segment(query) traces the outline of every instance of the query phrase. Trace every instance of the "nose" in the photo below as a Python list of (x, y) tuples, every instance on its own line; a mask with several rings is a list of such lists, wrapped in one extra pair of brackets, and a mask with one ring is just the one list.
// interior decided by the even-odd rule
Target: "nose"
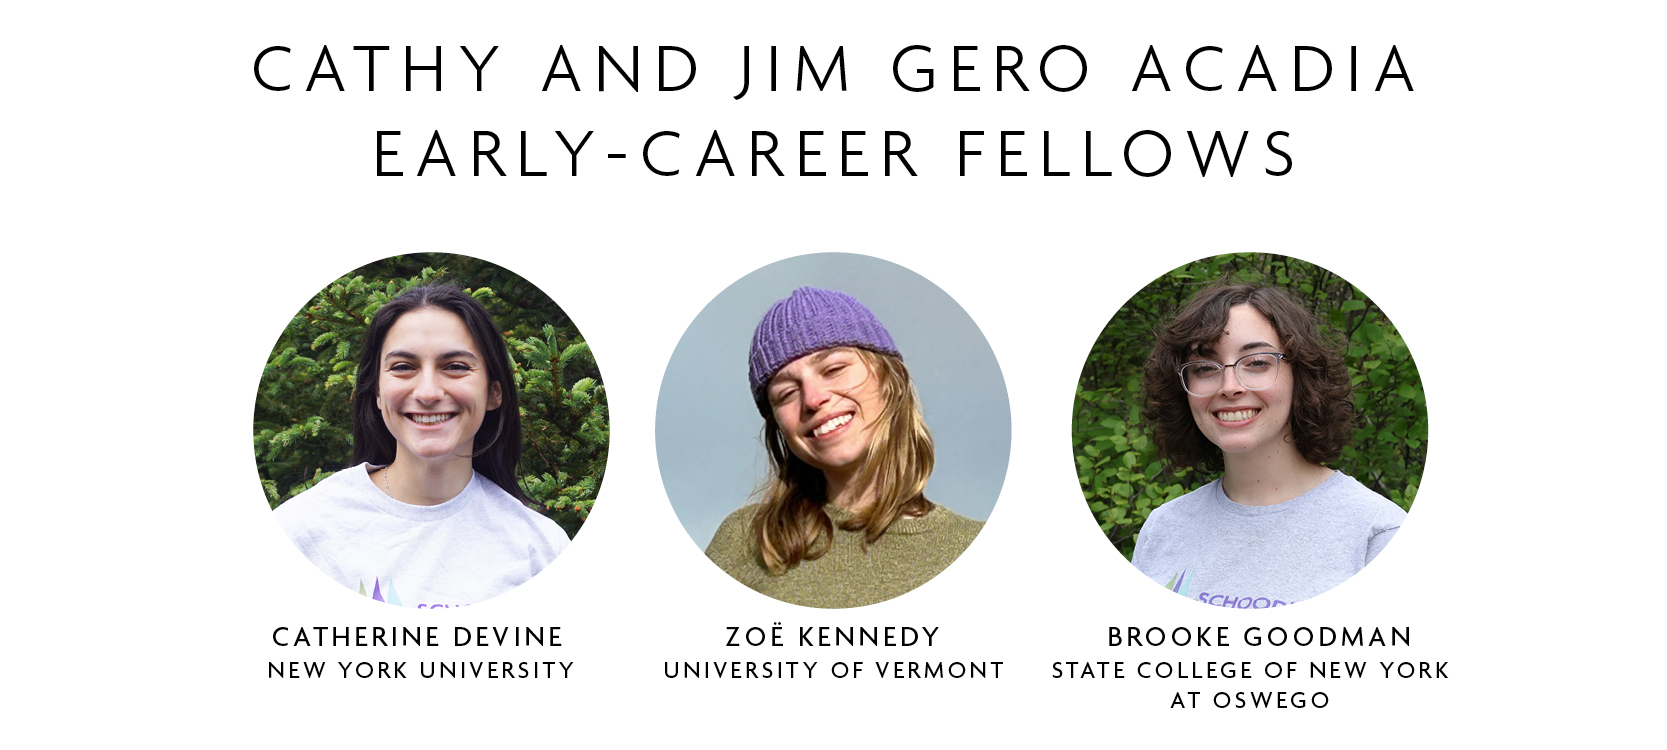
[(802, 408), (808, 413), (814, 413), (827, 403), (832, 398), (832, 392), (821, 383), (806, 382), (801, 389)]
[(1238, 379), (1236, 366), (1225, 368), (1223, 372), (1223, 381), (1220, 393), (1231, 396), (1242, 394), (1246, 389)]
[(431, 368), (424, 368), (418, 376), (412, 396), (420, 402), (434, 402), (440, 400), (443, 395), (443, 390), (440, 386), (438, 372)]

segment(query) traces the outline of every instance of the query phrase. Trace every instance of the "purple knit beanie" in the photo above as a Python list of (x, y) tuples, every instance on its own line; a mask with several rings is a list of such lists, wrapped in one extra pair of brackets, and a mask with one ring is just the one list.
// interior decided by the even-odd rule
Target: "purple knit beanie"
[(759, 322), (752, 341), (749, 366), (749, 384), (761, 412), (768, 416), (764, 391), (770, 379), (786, 365), (805, 355), (834, 347), (851, 346), (902, 358), (890, 334), (870, 310), (851, 296), (840, 292), (810, 287), (800, 287), (787, 298), (774, 303)]

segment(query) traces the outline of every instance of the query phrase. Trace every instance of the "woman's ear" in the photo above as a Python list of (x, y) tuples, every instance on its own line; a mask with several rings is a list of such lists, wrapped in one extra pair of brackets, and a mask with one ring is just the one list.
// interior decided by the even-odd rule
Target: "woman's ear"
[(494, 382), (490, 384), (489, 393), (489, 403), (488, 410), (494, 410), (500, 407), (502, 400), (502, 389), (500, 383)]

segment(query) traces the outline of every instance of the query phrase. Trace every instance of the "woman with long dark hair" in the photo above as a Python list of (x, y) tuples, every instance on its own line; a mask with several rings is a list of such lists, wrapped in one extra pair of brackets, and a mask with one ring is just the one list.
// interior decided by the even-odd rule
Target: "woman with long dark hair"
[(379, 309), (369, 325), (362, 346), (353, 395), (353, 464), (277, 508), (277, 518), (304, 554), (331, 577), (369, 597), (399, 605), (427, 608), (470, 605), (514, 588), (542, 570), (565, 548), (569, 538), (554, 522), (529, 509), (516, 477), (522, 441), (517, 394), (504, 337), (488, 312), (476, 299), (454, 286), (434, 285), (412, 288)]
[(720, 525), (706, 552), (718, 566), (749, 587), (785, 602), (825, 608), (860, 606), (889, 599), (912, 590), (951, 565), (983, 526), (926, 499), (924, 489), (933, 467), (934, 450), (909, 373), (890, 334), (867, 307), (841, 292), (805, 287), (773, 305), (754, 331), (748, 379), (763, 422), (772, 473), (758, 492), (762, 501), (734, 512)]
[(1338, 459), (1355, 426), (1353, 392), (1340, 338), (1325, 335), (1315, 315), (1276, 286), (1218, 285), (1200, 291), (1159, 335), (1144, 372), (1142, 417), (1152, 425), (1159, 453), (1173, 465), (1223, 472), (1222, 478), (1152, 510), (1137, 539), (1133, 562), (1142, 572), (1176, 592), (1208, 604), (1241, 609), (1273, 608), (1316, 596), (1358, 573), (1384, 549), (1404, 520), (1405, 511), (1352, 478), (1325, 465)]

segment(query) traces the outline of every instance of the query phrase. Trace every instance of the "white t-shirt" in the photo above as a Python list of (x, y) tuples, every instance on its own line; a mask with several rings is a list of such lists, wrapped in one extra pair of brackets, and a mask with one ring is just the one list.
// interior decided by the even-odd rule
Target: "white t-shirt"
[(410, 505), (391, 498), (370, 480), (369, 471), (378, 468), (363, 464), (338, 472), (280, 506), (274, 513), (281, 525), (303, 554), (330, 577), (366, 596), (397, 605), (431, 609), (475, 604), (517, 587), (539, 573), (564, 550), (570, 539), (556, 523), (533, 511), (476, 472), (460, 495), (436, 506)]

